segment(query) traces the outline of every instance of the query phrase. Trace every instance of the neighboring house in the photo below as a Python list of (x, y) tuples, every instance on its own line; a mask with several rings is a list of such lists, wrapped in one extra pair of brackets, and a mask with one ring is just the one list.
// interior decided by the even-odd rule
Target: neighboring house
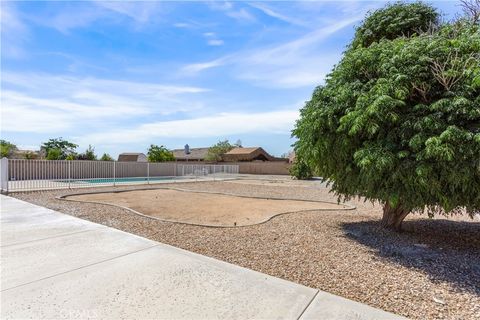
[(16, 149), (12, 154), (11, 158), (14, 159), (38, 159), (42, 158), (41, 152), (37, 150), (26, 150)]
[(191, 148), (177, 149), (171, 150), (173, 154), (176, 161), (205, 161), (205, 158), (208, 152), (209, 148), (205, 148)]
[(118, 156), (118, 161), (121, 162), (147, 162), (148, 160), (146, 155), (142, 153), (123, 153)]
[(281, 161), (288, 162), (288, 159), (284, 158), (277, 158), (267, 153), (263, 148), (259, 147), (236, 147), (223, 155), (223, 161), (233, 162), (254, 161)]

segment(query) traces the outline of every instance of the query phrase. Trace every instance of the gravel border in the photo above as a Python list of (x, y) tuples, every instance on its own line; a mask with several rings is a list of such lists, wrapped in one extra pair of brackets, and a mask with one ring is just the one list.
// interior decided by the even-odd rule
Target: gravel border
[[(380, 228), (381, 209), (361, 200), (353, 200), (349, 203), (356, 206), (355, 210), (304, 212), (278, 216), (263, 224), (238, 228), (213, 228), (158, 221), (136, 215), (127, 210), (105, 205), (62, 201), (55, 198), (72, 192), (72, 189), (43, 192), (15, 193), (11, 196), (88, 220), (99, 223), (188, 250), (216, 258), (261, 272), (316, 288), (414, 319), (480, 319), (480, 224), (462, 216), (429, 219), (424, 216), (409, 215), (404, 224), (405, 232), (394, 233)], [(286, 186), (270, 186), (263, 184), (237, 183), (233, 182), (203, 182), (182, 184), (182, 188), (195, 191), (229, 192), (237, 195), (336, 201), (327, 188), (316, 182), (283, 182)], [(139, 187), (133, 186), (109, 190), (134, 190)], [(92, 189), (82, 191), (108, 190), (108, 188)]]

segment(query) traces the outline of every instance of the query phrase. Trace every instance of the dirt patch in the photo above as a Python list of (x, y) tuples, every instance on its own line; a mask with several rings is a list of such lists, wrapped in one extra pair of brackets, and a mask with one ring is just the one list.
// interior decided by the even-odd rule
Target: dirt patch
[(190, 192), (167, 189), (158, 189), (154, 190), (144, 190), (112, 193), (114, 192), (66, 196), (67, 200), (83, 201), (109, 204), (127, 208), (142, 214), (163, 220), (199, 225), (225, 227), (253, 225), (264, 222), (279, 214), (316, 210), (339, 210), (346, 209), (350, 207), (333, 203), (313, 201), (277, 199), (271, 199), (244, 197), (222, 194), (199, 192)]

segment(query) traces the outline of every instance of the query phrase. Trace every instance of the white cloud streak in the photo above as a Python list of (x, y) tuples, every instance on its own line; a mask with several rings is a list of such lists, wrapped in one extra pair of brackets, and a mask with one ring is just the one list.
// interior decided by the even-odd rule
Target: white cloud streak
[(183, 75), (189, 76), (194, 75), (202, 71), (217, 67), (224, 65), (229, 62), (230, 58), (230, 56), (227, 56), (214, 60), (208, 62), (200, 63), (189, 64), (181, 68), (180, 73)]
[(28, 74), (4, 72), (2, 76), (2, 95), (1, 99), (2, 131), (21, 132), (57, 132), (77, 127), (81, 124), (87, 127), (107, 126), (108, 123), (150, 115), (165, 115), (201, 109), (204, 105), (199, 102), (192, 102), (191, 94), (197, 95), (208, 90), (196, 87), (164, 85), (159, 84), (92, 78), (84, 78), (26, 73)]
[(146, 23), (150, 21), (152, 16), (158, 16), (158, 8), (161, 3), (154, 1), (132, 1), (134, 2), (126, 1), (95, 1), (96, 5), (107, 9), (119, 14), (124, 15), (140, 23)]
[(213, 68), (228, 65), (232, 68), (232, 74), (239, 79), (246, 80), (258, 86), (280, 88), (290, 88), (317, 85), (321, 83), (333, 64), (339, 59), (341, 53), (323, 53), (320, 46), (322, 42), (339, 31), (362, 19), (363, 13), (328, 25), (306, 34), (298, 39), (275, 46), (239, 52), (210, 61), (186, 65), (181, 69), (181, 73), (192, 75)]
[(263, 4), (257, 3), (249, 3), (250, 6), (263, 12), (264, 14), (279, 20), (295, 25), (302, 26), (306, 26), (306, 23), (300, 20), (295, 19), (288, 16), (280, 13)]
[(250, 23), (256, 21), (256, 19), (254, 15), (250, 13), (247, 9), (243, 8), (237, 9), (234, 4), (234, 3), (226, 1), (224, 2), (218, 2), (214, 1), (208, 3), (211, 9), (224, 12), (227, 16), (236, 20), (239, 22), (246, 22)]
[(2, 45), (1, 45), (2, 55), (12, 58), (22, 58), (26, 56), (26, 52), (22, 47), (23, 43), (29, 39), (29, 31), (26, 25), (24, 24), (12, 3), (2, 1), (0, 4), (1, 8), (0, 13), (0, 24)]
[(81, 137), (79, 141), (83, 143), (105, 144), (106, 143), (138, 143), (151, 141), (157, 138), (195, 138), (218, 137), (239, 134), (258, 133), (285, 134), (290, 132), (299, 114), (299, 110), (284, 110), (280, 111), (275, 111), (259, 113), (221, 113), (208, 117), (204, 117), (192, 119), (153, 122), (144, 124), (132, 129), (128, 129), (116, 130), (99, 134), (92, 134)]

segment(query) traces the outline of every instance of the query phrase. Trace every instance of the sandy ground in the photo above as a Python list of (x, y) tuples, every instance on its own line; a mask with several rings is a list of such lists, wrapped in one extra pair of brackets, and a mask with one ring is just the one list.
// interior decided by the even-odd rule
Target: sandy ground
[[(74, 202), (55, 199), (72, 191), (60, 190), (45, 192), (15, 193), (15, 197), (79, 217), (202, 254), (275, 276), (316, 288), (414, 319), (480, 319), (480, 223), (465, 216), (429, 218), (425, 216), (409, 215), (404, 224), (405, 232), (397, 233), (385, 230), (380, 226), (381, 208), (359, 200), (352, 201), (357, 210), (312, 211), (281, 215), (261, 224), (237, 228), (212, 228), (159, 221), (137, 215), (127, 210), (100, 204)], [(330, 194), (328, 188), (317, 181), (300, 182), (274, 178), (269, 182), (263, 178), (248, 184), (243, 181), (184, 183), (181, 188), (196, 191), (222, 192), (253, 197), (270, 197), (292, 199), (336, 201), (336, 197)], [(123, 187), (120, 189), (134, 189), (139, 187)]]
[(87, 194), (65, 197), (69, 200), (105, 203), (130, 208), (139, 213), (164, 220), (178, 222), (210, 226), (222, 226), (226, 227), (251, 225), (264, 222), (279, 214), (316, 210), (340, 210), (348, 207), (339, 204), (322, 202), (255, 198), (209, 193), (179, 191), (179, 190), (160, 189), (156, 190), (149, 190), (108, 193)]

